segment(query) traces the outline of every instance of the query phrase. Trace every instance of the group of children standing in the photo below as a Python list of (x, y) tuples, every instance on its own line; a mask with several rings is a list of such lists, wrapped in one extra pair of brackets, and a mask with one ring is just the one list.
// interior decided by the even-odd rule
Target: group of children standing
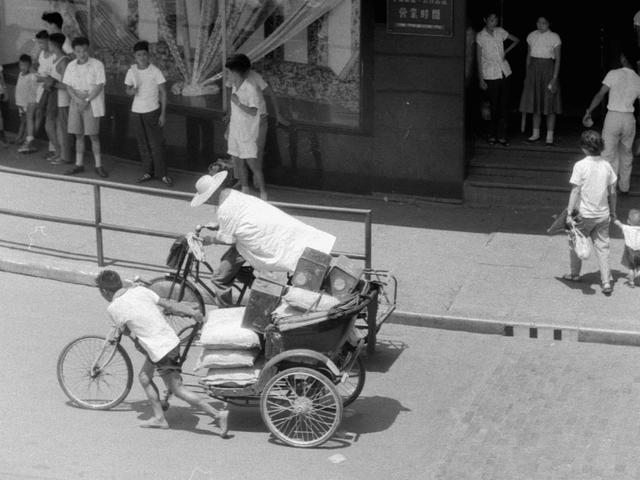
[[(53, 165), (72, 164), (65, 174), (72, 175), (84, 172), (85, 137), (89, 138), (95, 161), (95, 172), (101, 177), (109, 176), (102, 165), (100, 145), (100, 120), (105, 114), (105, 102), (104, 91), (106, 80), (104, 64), (89, 55), (89, 40), (81, 36), (70, 42), (62, 32), (62, 16), (55, 11), (41, 16), (49, 28), (36, 34), (39, 52), (35, 65), (31, 56), (24, 54), (19, 57), (19, 73), (15, 93), (15, 101), (19, 110), (20, 126), (16, 142), (20, 153), (32, 153), (37, 150), (34, 144), (35, 136), (43, 124), (49, 141), (49, 151), (45, 158)], [(235, 173), (245, 193), (250, 191), (249, 170), (253, 177), (253, 185), (264, 200), (267, 196), (262, 164), (268, 123), (265, 96), (271, 96), (275, 115), (279, 123), (288, 123), (280, 115), (276, 98), (266, 81), (252, 69), (248, 56), (237, 54), (230, 57), (224, 66), (228, 72), (230, 89), (227, 122), (228, 153), (233, 161)], [(166, 122), (167, 94), (165, 77), (160, 70), (150, 62), (148, 41), (139, 41), (133, 47), (135, 62), (127, 72), (124, 81), (127, 94), (133, 97), (131, 110), (143, 171), (137, 182), (146, 182), (156, 177), (169, 187), (173, 184), (165, 163), (163, 128)], [(0, 69), (0, 96), (6, 91)], [(4, 142), (4, 132), (0, 123), (0, 145)], [(71, 136), (75, 137), (75, 159), (73, 155)]]

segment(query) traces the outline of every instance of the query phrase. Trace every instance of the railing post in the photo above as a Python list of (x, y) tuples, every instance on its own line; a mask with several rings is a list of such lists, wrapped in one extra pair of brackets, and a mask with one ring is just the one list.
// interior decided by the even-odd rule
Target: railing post
[(102, 229), (101, 202), (100, 185), (94, 185), (94, 217), (96, 233), (97, 257), (98, 262), (98, 266), (103, 267), (105, 264), (104, 259), (103, 242)]
[(372, 212), (368, 211), (365, 215), (365, 268), (369, 269), (372, 268)]
[[(375, 351), (377, 339), (377, 297), (369, 305), (367, 309), (367, 351), (371, 356)], [(365, 268), (370, 269), (372, 268), (372, 212), (368, 211), (365, 215)]]

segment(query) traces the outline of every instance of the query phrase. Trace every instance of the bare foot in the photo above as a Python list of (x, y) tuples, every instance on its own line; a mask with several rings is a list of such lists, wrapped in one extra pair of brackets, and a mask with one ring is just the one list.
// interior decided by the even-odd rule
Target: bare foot
[(142, 428), (148, 428), (165, 429), (169, 429), (169, 425), (165, 419), (160, 419), (152, 418), (140, 424), (141, 429)]
[(220, 413), (212, 423), (216, 423), (220, 430), (220, 434), (221, 438), (226, 438), (228, 433), (228, 417), (229, 411), (221, 411)]

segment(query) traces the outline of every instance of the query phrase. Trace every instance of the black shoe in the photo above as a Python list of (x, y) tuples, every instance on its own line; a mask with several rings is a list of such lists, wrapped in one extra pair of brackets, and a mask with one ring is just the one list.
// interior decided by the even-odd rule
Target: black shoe
[(506, 147), (510, 145), (510, 142), (506, 139), (498, 139), (498, 143), (501, 145)]
[(102, 168), (104, 167), (97, 167), (96, 166), (95, 171), (99, 176), (103, 178), (107, 178), (108, 176), (107, 172)]
[(80, 165), (75, 165), (75, 166), (65, 172), (64, 175), (69, 175), (67, 176), (73, 175), (84, 172), (84, 166)]
[(152, 179), (152, 175), (148, 173), (144, 173), (143, 175), (139, 177), (136, 181), (137, 183), (141, 183), (149, 181)]

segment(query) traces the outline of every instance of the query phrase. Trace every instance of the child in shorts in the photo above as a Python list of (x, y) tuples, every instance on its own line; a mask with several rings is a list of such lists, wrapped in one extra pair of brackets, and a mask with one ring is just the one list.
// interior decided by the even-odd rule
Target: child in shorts
[(75, 135), (76, 155), (75, 166), (68, 170), (64, 175), (73, 175), (84, 172), (85, 135), (90, 138), (95, 162), (95, 172), (102, 178), (109, 176), (102, 166), (102, 161), (99, 136), (100, 120), (105, 114), (105, 107), (104, 88), (106, 81), (105, 71), (103, 63), (89, 55), (89, 40), (85, 37), (78, 37), (71, 41), (76, 59), (68, 64), (63, 77), (63, 83), (67, 85), (67, 89), (71, 99), (68, 117), (68, 133)]
[(136, 348), (147, 357), (139, 373), (139, 380), (152, 406), (153, 417), (139, 426), (146, 428), (168, 429), (169, 425), (165, 417), (158, 390), (152, 378), (156, 370), (171, 393), (194, 407), (199, 408), (213, 417), (219, 428), (221, 437), (226, 437), (228, 430), (227, 419), (229, 411), (220, 411), (215, 409), (202, 398), (184, 387), (181, 376), (180, 353), (180, 342), (175, 332), (165, 319), (163, 312), (193, 317), (197, 322), (203, 322), (203, 317), (199, 310), (184, 305), (174, 301), (162, 299), (153, 291), (140, 285), (124, 288), (123, 283), (117, 272), (110, 270), (102, 270), (97, 277), (96, 283), (103, 297), (110, 302), (107, 310), (115, 327), (126, 335), (134, 335)]
[(227, 137), (228, 145), (228, 153), (233, 159), (235, 172), (240, 181), (243, 193), (249, 193), (247, 165), (251, 170), (263, 201), (267, 199), (266, 187), (261, 165), (258, 160), (258, 143), (261, 116), (266, 113), (266, 105), (262, 93), (257, 86), (247, 79), (251, 70), (251, 61), (244, 55), (238, 54), (230, 57), (224, 66), (229, 72), (232, 88), (232, 93), (230, 98), (231, 108)]
[(622, 260), (622, 265), (628, 269), (627, 283), (631, 288), (635, 287), (635, 279), (640, 270), (640, 210), (636, 209), (631, 209), (628, 213), (627, 224), (622, 223), (617, 219), (614, 220), (615, 225), (619, 227), (622, 231), (624, 238), (625, 245)]
[(32, 59), (28, 54), (24, 54), (19, 57), (19, 73), (16, 85), (15, 94), (15, 102), (19, 112), (20, 124), (18, 133), (15, 143), (20, 145), (19, 153), (31, 153), (36, 151), (33, 145), (35, 130), (35, 118), (37, 107), (37, 91), (38, 85), (36, 75), (32, 67)]

